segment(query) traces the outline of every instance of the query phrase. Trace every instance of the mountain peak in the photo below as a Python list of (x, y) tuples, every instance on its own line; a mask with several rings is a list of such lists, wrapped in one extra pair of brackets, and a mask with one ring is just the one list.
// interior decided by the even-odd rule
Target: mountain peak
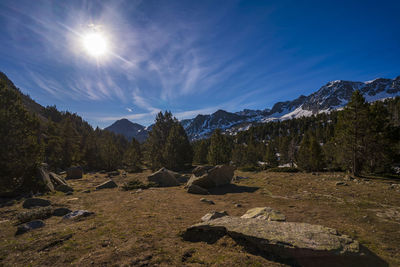
[(135, 138), (136, 139), (140, 142), (144, 142), (146, 140), (147, 136), (147, 132), (145, 129), (145, 127), (139, 124), (131, 122), (131, 121), (125, 118), (123, 118), (116, 121), (111, 125), (104, 129), (113, 132), (117, 134), (121, 134), (123, 135), (129, 139)]

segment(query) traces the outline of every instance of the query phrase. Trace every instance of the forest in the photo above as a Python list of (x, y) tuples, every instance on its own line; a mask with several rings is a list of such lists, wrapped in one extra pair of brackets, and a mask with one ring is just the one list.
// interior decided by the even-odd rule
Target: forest
[(124, 137), (98, 128), (95, 129), (76, 114), (57, 110), (56, 106), (49, 106), (33, 112), (26, 104), (26, 97), (9, 81), (0, 78), (0, 122), (2, 126), (0, 130), (0, 191), (26, 190), (38, 187), (35, 178), (37, 167), (45, 161), (52, 171), (60, 172), (72, 166), (82, 166), (85, 171), (111, 171), (122, 167), (131, 172), (137, 172), (145, 168), (156, 170), (162, 167), (177, 171), (188, 169), (194, 164), (232, 164), (244, 170), (301, 171), (311, 172), (320, 171), (346, 171), (355, 176), (364, 175), (397, 175), (400, 161), (400, 97), (367, 103), (359, 91), (354, 92), (350, 101), (342, 110), (282, 121), (274, 121), (254, 126), (235, 135), (227, 135), (217, 128), (208, 139), (190, 142), (183, 127), (170, 111), (161, 112), (156, 116), (154, 125), (146, 142), (142, 144), (135, 140), (129, 141)]

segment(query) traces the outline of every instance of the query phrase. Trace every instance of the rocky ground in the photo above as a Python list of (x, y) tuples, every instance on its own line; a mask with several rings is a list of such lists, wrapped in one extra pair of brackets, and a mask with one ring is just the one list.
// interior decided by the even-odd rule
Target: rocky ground
[[(124, 191), (120, 187), (93, 191), (97, 186), (108, 180), (107, 175), (98, 173), (87, 174), (81, 179), (67, 181), (74, 190), (72, 195), (59, 192), (41, 196), (51, 202), (53, 208), (67, 208), (71, 210), (85, 210), (95, 213), (79, 219), (68, 220), (55, 216), (43, 220), (46, 226), (15, 236), (17, 229), (16, 223), (22, 212), (27, 211), (22, 206), (24, 199), (10, 202), (0, 208), (0, 265), (9, 266), (58, 266), (70, 264), (81, 266), (93, 265), (108, 266), (164, 266), (168, 265), (181, 266), (286, 266), (250, 251), (226, 235), (213, 244), (184, 241), (181, 235), (188, 227), (199, 222), (204, 215), (211, 211), (225, 211), (231, 216), (241, 216), (249, 209), (256, 207), (270, 207), (284, 214), (288, 222), (301, 222), (321, 225), (337, 229), (341, 233), (357, 240), (391, 266), (400, 266), (400, 181), (376, 179), (362, 180), (346, 180), (342, 173), (303, 174), (299, 173), (247, 173), (236, 171), (235, 175), (243, 177), (231, 185), (211, 191), (210, 195), (204, 196), (187, 193), (183, 186)], [(116, 176), (112, 179), (120, 186), (126, 181), (135, 178), (144, 181), (150, 172), (146, 171), (138, 174), (129, 174), (125, 177)], [(200, 201), (201, 197), (212, 201)]]

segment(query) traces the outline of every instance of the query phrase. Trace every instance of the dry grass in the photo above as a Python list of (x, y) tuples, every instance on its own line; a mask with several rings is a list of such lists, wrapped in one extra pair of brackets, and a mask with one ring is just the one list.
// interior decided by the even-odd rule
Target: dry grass
[[(0, 208), (0, 265), (9, 266), (58, 266), (67, 265), (85, 266), (89, 265), (112, 266), (170, 265), (179, 266), (282, 266), (281, 264), (269, 261), (259, 256), (250, 254), (226, 236), (213, 245), (185, 242), (179, 237), (179, 233), (192, 224), (198, 222), (203, 215), (212, 210), (225, 210), (231, 215), (238, 216), (244, 214), (247, 209), (259, 206), (268, 206), (278, 210), (285, 214), (288, 221), (305, 222), (332, 227), (359, 240), (363, 244), (393, 266), (400, 266), (400, 223), (399, 218), (400, 192), (389, 188), (390, 181), (373, 180), (359, 183), (348, 181), (349, 186), (335, 186), (336, 182), (343, 179), (343, 174), (326, 173), (319, 175), (296, 173), (252, 173), (236, 172), (237, 175), (251, 177), (227, 188), (217, 190), (205, 198), (215, 201), (215, 205), (210, 205), (199, 201), (202, 196), (187, 194), (182, 186), (178, 187), (145, 189), (139, 193), (132, 191), (124, 191), (119, 188), (82, 193), (87, 189), (93, 190), (95, 186), (106, 180), (105, 174), (88, 174), (82, 179), (69, 182), (76, 191), (70, 197), (60, 193), (43, 196), (57, 206), (64, 206), (72, 210), (85, 209), (97, 213), (80, 221), (64, 222), (58, 216), (45, 220), (46, 227), (15, 237), (17, 214), (23, 211), (21, 201), (11, 206)], [(127, 178), (115, 177), (117, 184), (122, 185), (125, 181), (133, 178), (144, 181), (149, 172), (129, 174)], [(242, 207), (234, 207), (239, 202)]]

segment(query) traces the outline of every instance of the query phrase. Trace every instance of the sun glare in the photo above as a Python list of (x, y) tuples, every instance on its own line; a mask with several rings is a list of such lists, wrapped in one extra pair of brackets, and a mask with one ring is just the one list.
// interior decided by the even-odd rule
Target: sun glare
[(107, 40), (101, 33), (95, 32), (87, 34), (83, 38), (83, 45), (89, 55), (96, 57), (99, 57), (103, 55), (107, 52)]

